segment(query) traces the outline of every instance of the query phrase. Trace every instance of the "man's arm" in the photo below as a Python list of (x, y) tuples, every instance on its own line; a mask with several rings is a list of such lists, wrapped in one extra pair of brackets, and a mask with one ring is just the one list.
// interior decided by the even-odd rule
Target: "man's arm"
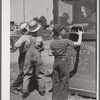
[(77, 46), (81, 45), (82, 40), (82, 36), (83, 32), (78, 30), (78, 33), (77, 33), (79, 36), (78, 41), (76, 42), (69, 39), (66, 39), (66, 41), (67, 45), (71, 46), (74, 47), (72, 46)]

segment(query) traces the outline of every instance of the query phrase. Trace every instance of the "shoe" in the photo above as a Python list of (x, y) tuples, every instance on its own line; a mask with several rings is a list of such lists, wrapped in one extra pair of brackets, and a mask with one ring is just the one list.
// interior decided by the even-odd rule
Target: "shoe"
[(10, 89), (10, 92), (14, 94), (18, 94), (20, 92), (16, 90), (18, 89)]
[(23, 94), (22, 92), (22, 99), (24, 99), (30, 94), (28, 92), (24, 92)]
[(17, 91), (22, 93), (22, 89), (16, 89)]
[(39, 91), (39, 94), (42, 96), (44, 96), (46, 92), (44, 91)]
[(52, 92), (52, 88), (48, 91), (51, 92)]

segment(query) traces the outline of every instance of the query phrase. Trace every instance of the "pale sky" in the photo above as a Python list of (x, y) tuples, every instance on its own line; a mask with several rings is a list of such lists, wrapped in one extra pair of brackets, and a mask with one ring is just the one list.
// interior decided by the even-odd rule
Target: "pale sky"
[[(52, 8), (53, 10), (53, 0), (25, 0), (25, 21), (29, 21), (34, 17), (39, 17), (43, 15), (47, 18), (47, 10), (46, 10), (48, 7), (48, 13), (49, 17), (48, 20), (51, 21), (49, 20), (53, 19)], [(11, 0), (10, 5), (10, 17), (11, 21), (15, 21), (15, 22), (19, 23), (23, 21), (23, 0)]]

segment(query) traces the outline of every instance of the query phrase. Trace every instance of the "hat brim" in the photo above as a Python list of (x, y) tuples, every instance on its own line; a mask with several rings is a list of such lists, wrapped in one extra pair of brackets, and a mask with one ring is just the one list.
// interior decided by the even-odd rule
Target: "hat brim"
[(58, 34), (64, 29), (66, 28), (63, 26), (61, 28), (57, 33), (53, 32), (53, 28), (52, 31), (52, 32), (51, 36), (55, 36), (53, 35)]
[(35, 32), (39, 30), (41, 27), (41, 26), (42, 25), (38, 24), (36, 29), (30, 30), (28, 24), (26, 27), (27, 31), (31, 32)]
[(26, 28), (27, 24), (28, 23), (22, 23), (21, 25), (20, 23), (19, 30), (22, 30)]

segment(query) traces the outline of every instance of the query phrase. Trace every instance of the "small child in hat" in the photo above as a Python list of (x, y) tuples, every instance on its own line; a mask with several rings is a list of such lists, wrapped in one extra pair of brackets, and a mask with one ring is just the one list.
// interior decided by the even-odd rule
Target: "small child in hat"
[(41, 36), (40, 37), (39, 32), (41, 28), (41, 24), (40, 23), (35, 21), (36, 20), (31, 20), (26, 27), (27, 30), (29, 35), (33, 36), (35, 40), (35, 45), (36, 47), (39, 51), (40, 52), (44, 50), (43, 40)]
[[(20, 92), (21, 91), (22, 91), (23, 77), (23, 68), (25, 56), (25, 52), (23, 52), (24, 45), (22, 45), (21, 47), (20, 45), (19, 52), (18, 62), (19, 68), (19, 73), (17, 77), (11, 86), (10, 91), (11, 92), (15, 94)], [(27, 23), (22, 23), (21, 25), (20, 23), (19, 30), (19, 37), (21, 37), (25, 34), (26, 34), (27, 31), (26, 28)], [(16, 50), (14, 52), (18, 49), (16, 47)]]
[(78, 33), (79, 37), (77, 42), (72, 41), (68, 39), (64, 39), (63, 40), (62, 35), (65, 30), (64, 31), (64, 27), (60, 26), (62, 25), (57, 24), (54, 26), (52, 31), (53, 31), (52, 35), (54, 39), (50, 44), (50, 47), (49, 56), (52, 56), (53, 55), (55, 60), (54, 61), (53, 71), (52, 76), (52, 80), (53, 84), (52, 89), (52, 100), (68, 100), (68, 96), (69, 80), (69, 70), (68, 57), (67, 50), (68, 46), (77, 46), (81, 45), (82, 37), (83, 32), (82, 29), (78, 29), (77, 35)]

